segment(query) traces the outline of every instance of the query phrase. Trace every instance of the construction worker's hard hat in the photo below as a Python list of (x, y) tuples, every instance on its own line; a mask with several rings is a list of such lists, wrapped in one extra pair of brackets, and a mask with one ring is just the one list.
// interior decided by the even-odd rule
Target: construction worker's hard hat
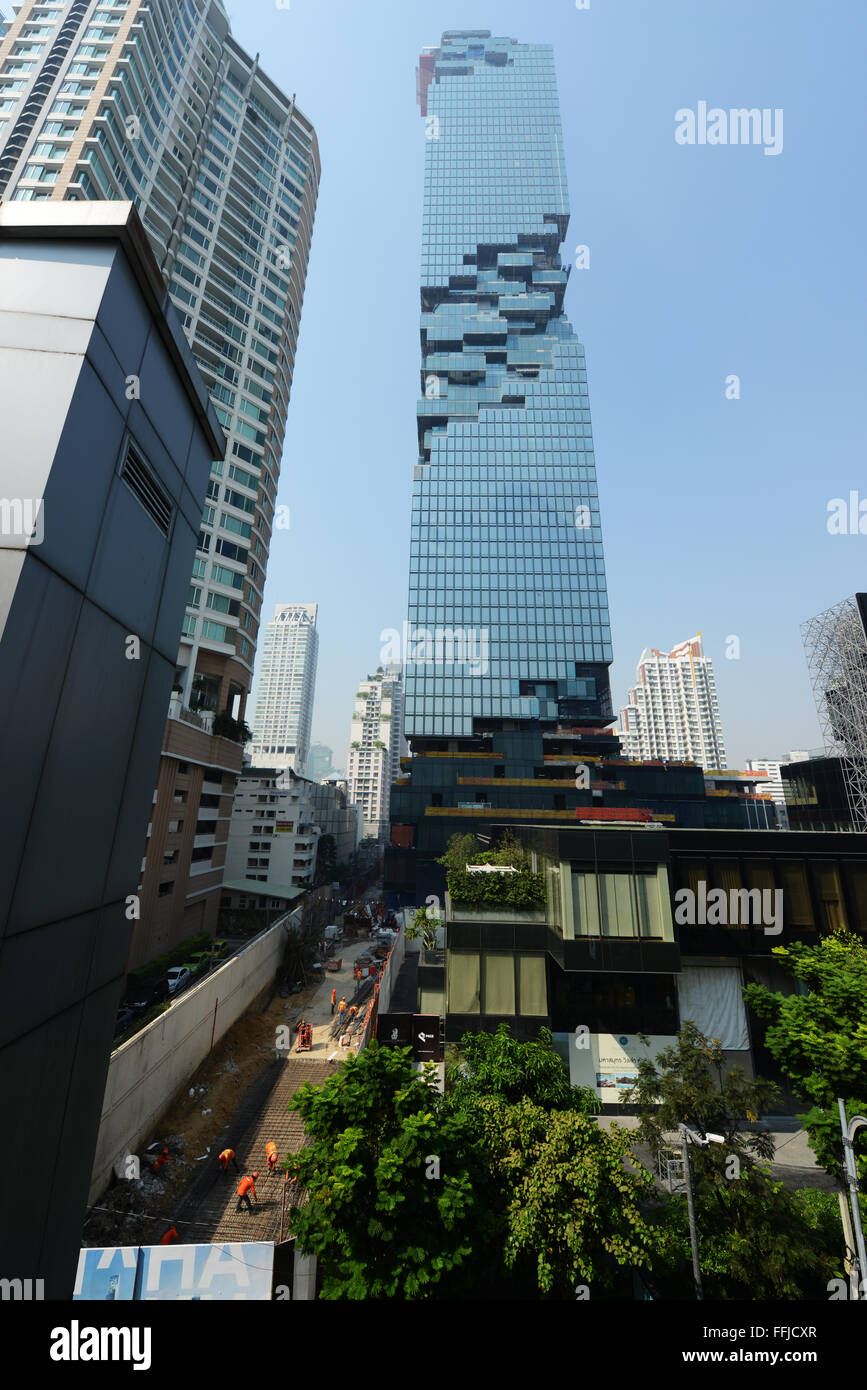
[(254, 1179), (258, 1178), (259, 1175), (257, 1171), (254, 1171), (252, 1175)]

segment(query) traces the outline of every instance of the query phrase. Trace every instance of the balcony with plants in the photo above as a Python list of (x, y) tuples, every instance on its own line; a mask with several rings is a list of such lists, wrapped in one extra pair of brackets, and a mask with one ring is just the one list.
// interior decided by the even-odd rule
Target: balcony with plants
[(474, 835), (452, 835), (445, 853), (438, 861), (446, 870), (448, 917), (468, 921), (493, 921), (544, 922), (547, 916), (547, 898), (544, 874), (534, 871), (531, 859), (514, 835), (506, 834), (497, 849), (480, 849)]

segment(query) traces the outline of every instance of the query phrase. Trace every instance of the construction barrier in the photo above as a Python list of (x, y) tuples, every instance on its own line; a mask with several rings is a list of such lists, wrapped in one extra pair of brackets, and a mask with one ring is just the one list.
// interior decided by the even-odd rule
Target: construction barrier
[(362, 1050), (376, 1034), (378, 1013), (388, 1010), (395, 982), (405, 956), (407, 947), (405, 931), (401, 930), (395, 938), (377, 983), (374, 987), (373, 996), (368, 1006), (363, 1030), (358, 1050)]
[(111, 1054), (88, 1202), (94, 1203), (107, 1186), (114, 1164), (135, 1153), (138, 1145), (151, 1138), (162, 1114), (211, 1050), (267, 984), (273, 980), (282, 961), (288, 925), (298, 912), (296, 908), (254, 939), (198, 985), (185, 992), (170, 1008)]

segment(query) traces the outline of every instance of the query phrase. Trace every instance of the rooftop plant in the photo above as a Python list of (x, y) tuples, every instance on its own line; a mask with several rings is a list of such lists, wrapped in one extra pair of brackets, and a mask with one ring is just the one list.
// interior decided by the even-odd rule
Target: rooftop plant
[[(496, 848), (480, 849), (474, 835), (455, 835), (450, 838), (446, 851), (439, 861), (447, 869), (447, 886), (452, 902), (474, 906), (507, 906), (524, 910), (546, 906), (546, 893), (544, 875), (533, 871), (531, 859), (512, 832), (507, 832)], [(500, 865), (517, 869), (515, 874), (468, 873), (466, 866), (471, 863)]]

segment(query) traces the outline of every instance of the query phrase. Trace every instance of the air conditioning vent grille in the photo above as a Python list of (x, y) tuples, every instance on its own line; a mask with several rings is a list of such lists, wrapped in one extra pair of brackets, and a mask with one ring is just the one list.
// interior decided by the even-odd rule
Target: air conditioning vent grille
[(134, 446), (129, 445), (120, 476), (157, 526), (164, 536), (168, 536), (173, 511), (172, 502), (150, 468), (145, 462)]

